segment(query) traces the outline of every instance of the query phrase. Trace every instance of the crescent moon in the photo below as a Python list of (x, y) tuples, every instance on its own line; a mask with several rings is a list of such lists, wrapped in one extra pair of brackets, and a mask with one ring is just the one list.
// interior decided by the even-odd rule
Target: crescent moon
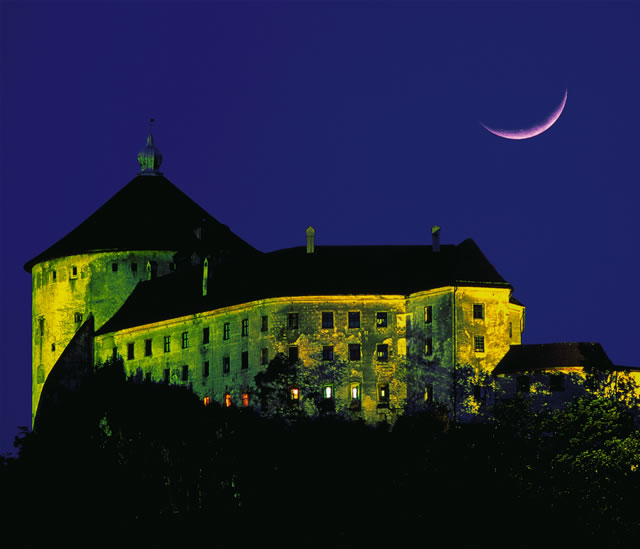
[(563, 100), (557, 109), (551, 113), (552, 114), (539, 124), (530, 128), (514, 130), (493, 129), (482, 123), (481, 124), (484, 128), (495, 135), (508, 139), (517, 140), (532, 138), (546, 131), (558, 120), (564, 109), (567, 99), (568, 89), (566, 89)]

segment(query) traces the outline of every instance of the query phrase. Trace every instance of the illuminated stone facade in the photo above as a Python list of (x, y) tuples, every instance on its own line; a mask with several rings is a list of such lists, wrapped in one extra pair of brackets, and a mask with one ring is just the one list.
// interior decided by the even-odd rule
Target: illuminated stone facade
[[(479, 386), (485, 373), (490, 373), (512, 345), (520, 345), (524, 322), (524, 306), (512, 297), (513, 288), (498, 274), (471, 239), (457, 245), (440, 245), (438, 227), (429, 246), (316, 246), (313, 228), (306, 231), (306, 246), (262, 254), (233, 234), (172, 185), (158, 171), (161, 158), (149, 138), (139, 175), (75, 230), (24, 266), (33, 277), (33, 413), (34, 419), (46, 380), (79, 328), (91, 317), (95, 329), (92, 352), (96, 363), (118, 354), (123, 358), (128, 373), (134, 377), (190, 387), (204, 402), (254, 405), (254, 378), (278, 352), (300, 360), (300, 368), (312, 368), (320, 363), (331, 364), (345, 372), (340, 386), (329, 386), (326, 395), (334, 399), (336, 408), (348, 410), (368, 421), (393, 420), (414, 398), (451, 405), (456, 368), (470, 370)], [(465, 395), (481, 403), (484, 394)]]

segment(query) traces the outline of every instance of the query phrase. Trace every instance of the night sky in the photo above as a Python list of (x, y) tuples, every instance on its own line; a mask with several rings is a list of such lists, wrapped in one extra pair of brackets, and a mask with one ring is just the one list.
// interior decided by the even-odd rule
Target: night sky
[[(1, 9), (1, 313), (3, 348), (0, 373), (1, 453), (9, 451), (17, 426), (30, 424), (31, 358), (31, 280), (22, 265), (68, 233), (135, 176), (137, 152), (144, 146), (149, 118), (155, 118), (154, 137), (165, 159), (161, 168), (166, 177), (241, 237), (263, 252), (305, 244), (305, 227), (316, 227), (316, 244), (430, 244), (430, 226), (439, 224), (443, 244), (473, 238), (527, 307), (523, 342), (598, 341), (616, 364), (640, 365), (635, 339), (639, 312), (637, 222), (640, 97), (640, 3), (340, 2), (36, 2), (4, 0)], [(516, 141), (499, 138), (482, 127), (517, 129), (539, 124), (559, 106), (568, 89), (565, 111), (549, 130), (534, 138)]]

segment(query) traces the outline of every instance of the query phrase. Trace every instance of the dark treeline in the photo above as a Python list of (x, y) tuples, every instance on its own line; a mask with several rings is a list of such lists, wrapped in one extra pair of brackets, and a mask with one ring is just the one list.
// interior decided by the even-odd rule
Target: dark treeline
[(127, 382), (118, 363), (100, 368), (81, 391), (66, 399), (34, 432), (17, 437), (18, 457), (0, 459), (0, 484), (4, 532), (17, 531), (21, 546), (31, 546), (38, 541), (64, 541), (67, 546), (112, 542), (166, 543), (170, 541), (245, 544), (362, 545), (369, 543), (417, 543), (421, 545), (474, 543), (502, 547), (538, 543), (553, 547), (584, 542), (609, 547), (634, 547), (640, 533), (640, 438), (631, 412), (616, 400), (590, 397), (577, 400), (558, 413), (533, 414), (524, 400), (513, 400), (496, 407), (494, 422), (455, 425), (443, 409), (431, 409), (401, 417), (393, 427), (373, 427), (330, 414), (314, 417), (263, 418), (249, 409), (206, 406), (186, 389), (156, 384)]

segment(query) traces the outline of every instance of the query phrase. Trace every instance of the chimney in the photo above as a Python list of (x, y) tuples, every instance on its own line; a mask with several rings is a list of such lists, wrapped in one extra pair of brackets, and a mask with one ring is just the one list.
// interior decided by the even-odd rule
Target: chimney
[(314, 252), (314, 239), (315, 231), (313, 227), (309, 226), (306, 230), (306, 240), (307, 238), (306, 250), (307, 254), (313, 254)]
[(209, 259), (205, 258), (203, 264), (203, 268), (202, 289), (202, 294), (203, 296), (207, 296), (208, 288), (208, 260)]
[(440, 227), (436, 225), (434, 225), (431, 230), (432, 230), (432, 251), (435, 252), (439, 252), (440, 250)]

